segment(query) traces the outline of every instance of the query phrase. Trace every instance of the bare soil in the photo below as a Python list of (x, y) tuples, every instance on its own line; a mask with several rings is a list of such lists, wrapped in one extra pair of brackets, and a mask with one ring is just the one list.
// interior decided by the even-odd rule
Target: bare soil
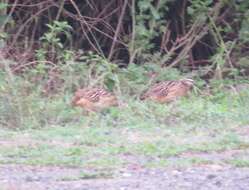
[(2, 165), (0, 168), (0, 190), (29, 190), (33, 189), (38, 190), (169, 190), (245, 190), (249, 190), (249, 168), (235, 168), (230, 166), (212, 165), (206, 165), (181, 169), (166, 168), (164, 169), (146, 169), (138, 167), (133, 167), (125, 168), (110, 174), (106, 173), (94, 175), (94, 171), (90, 169), (80, 168), (56, 167), (42, 167), (34, 166), (12, 165)]

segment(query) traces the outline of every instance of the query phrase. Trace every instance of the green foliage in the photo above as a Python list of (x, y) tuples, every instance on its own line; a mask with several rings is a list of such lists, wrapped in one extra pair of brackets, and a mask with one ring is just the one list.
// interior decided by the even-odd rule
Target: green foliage
[(249, 68), (249, 56), (247, 56), (239, 58), (238, 62), (237, 63), (237, 64), (240, 68), (240, 73), (246, 73), (246, 72)]
[(104, 86), (111, 90), (114, 88), (117, 83), (119, 83), (118, 79), (116, 74), (117, 74), (118, 67), (117, 65), (110, 62), (104, 58), (92, 52), (88, 52), (86, 55), (81, 57), (85, 63), (89, 65), (89, 69), (88, 74), (90, 78), (88, 80), (90, 86), (96, 86), (94, 85)]
[(6, 12), (8, 5), (9, 4), (2, 2), (0, 2), (0, 27), (4, 27), (3, 26), (7, 21), (9, 18), (7, 14), (6, 15), (7, 10)]
[(237, 12), (235, 20), (241, 23), (241, 26), (239, 30), (239, 39), (243, 42), (245, 43), (248, 42), (249, 20), (248, 18), (249, 14), (249, 10), (248, 12), (249, 6), (249, 2), (247, 1), (240, 1), (240, 2), (234, 5)]
[(243, 158), (232, 159), (227, 161), (227, 163), (228, 163), (236, 167), (243, 167), (248, 168), (249, 166), (249, 160), (245, 157), (246, 158), (241, 157)]
[(168, 10), (168, 6), (167, 5), (168, 1), (159, 1), (156, 7), (153, 5), (153, 1), (143, 0), (137, 1), (138, 11), (134, 17), (135, 17), (134, 22), (136, 23), (134, 28), (135, 34), (135, 42), (131, 42), (131, 43), (135, 43), (135, 49), (139, 49), (141, 53), (142, 52), (148, 52), (148, 50), (150, 50), (154, 48), (154, 44), (150, 42), (152, 41), (151, 40), (162, 35), (165, 30), (166, 24), (167, 24), (164, 18), (163, 17)]
[(214, 2), (211, 0), (192, 0), (191, 3), (191, 5), (187, 7), (187, 12), (191, 17), (193, 20), (198, 18), (199, 19), (200, 17), (208, 19), (207, 18), (207, 14), (210, 8), (210, 5)]
[[(163, 69), (159, 66), (151, 64), (146, 64), (142, 66), (131, 64), (127, 69), (119, 68), (105, 59), (91, 53), (81, 56), (84, 61), (78, 62), (68, 62), (60, 67), (58, 78), (62, 85), (57, 86), (56, 93), (51, 97), (50, 92), (44, 94), (44, 87), (51, 78), (44, 68), (44, 64), (38, 65), (36, 69), (28, 70), (20, 76), (14, 75), (11, 70), (7, 61), (5, 63), (5, 68), (0, 74), (1, 83), (0, 87), (0, 121), (3, 126), (14, 128), (38, 128), (53, 125), (65, 125), (79, 121), (89, 125), (97, 124), (91, 121), (98, 118), (86, 118), (81, 116), (80, 109), (75, 109), (71, 107), (70, 103), (73, 92), (78, 88), (86, 86), (104, 86), (114, 91), (118, 96), (128, 107), (124, 108), (113, 108), (109, 110), (109, 113), (103, 125), (112, 125), (138, 127), (150, 127), (154, 125), (161, 126), (165, 125), (165, 119), (171, 121), (172, 120), (181, 121), (184, 123), (200, 121), (217, 119), (217, 123), (230, 116), (229, 111), (233, 106), (237, 111), (247, 95), (245, 92), (241, 98), (233, 99), (230, 95), (223, 92), (224, 87), (234, 85), (223, 81), (222, 86), (211, 81), (212, 91), (215, 95), (210, 97), (202, 98), (193, 97), (194, 101), (185, 99), (174, 104), (166, 106), (155, 104), (151, 102), (146, 103), (132, 99), (139, 97), (142, 92), (152, 84), (158, 80), (165, 80), (185, 78), (185, 76), (176, 69)], [(203, 88), (204, 82), (200, 79), (196, 79), (197, 88)], [(150, 76), (151, 72), (158, 74), (152, 77)], [(245, 109), (244, 114), (248, 112), (244, 106), (241, 107)], [(195, 95), (200, 95), (197, 91)], [(177, 109), (173, 109), (176, 105)], [(236, 117), (236, 114), (231, 117)]]
[(36, 56), (39, 61), (44, 61), (48, 59), (53, 59), (52, 60), (56, 58), (60, 61), (66, 61), (71, 59), (73, 54), (70, 50), (65, 50), (63, 43), (61, 41), (61, 36), (64, 35), (66, 40), (71, 40), (71, 36), (70, 31), (73, 28), (65, 21), (53, 21), (53, 23), (51, 24), (47, 24), (48, 30), (40, 39), (42, 43), (42, 48), (37, 50), (36, 51)]
[(41, 39), (44, 43), (45, 46), (49, 46), (51, 45), (53, 47), (62, 49), (63, 48), (63, 44), (61, 42), (60, 38), (57, 36), (61, 34), (67, 35), (66, 36), (69, 40), (71, 36), (69, 32), (72, 28), (68, 23), (64, 21), (63, 22), (57, 21), (55, 21), (51, 24), (47, 24), (48, 30), (48, 32), (43, 35), (45, 36), (41, 37)]
[(25, 77), (13, 75), (7, 62), (5, 62), (5, 70), (1, 72), (1, 77), (0, 100), (1, 104), (0, 109), (1, 114), (0, 118), (0, 122), (2, 126), (13, 128), (38, 128), (44, 126), (62, 122), (61, 124), (74, 114), (74, 110), (68, 110), (67, 108), (69, 105), (69, 97), (61, 97), (57, 99), (52, 100), (48, 98), (42, 97), (43, 93), (43, 86), (47, 78), (43, 76), (47, 76), (43, 72), (43, 67), (40, 72), (39, 69), (31, 70), (36, 72), (28, 73), (24, 76)]
[(144, 66), (134, 64), (130, 64), (127, 68), (123, 69), (121, 69), (118, 75), (118, 77), (120, 81), (121, 87), (120, 87), (124, 95), (125, 94), (133, 95), (137, 96), (147, 88), (151, 85), (157, 81), (168, 80), (172, 80), (179, 79), (183, 77), (181, 73), (176, 69), (174, 69), (162, 68), (162, 66), (148, 62), (144, 64), (142, 65)]
[(244, 20), (243, 18), (241, 28), (239, 32), (239, 37), (242, 42), (248, 42), (249, 40), (249, 11), (247, 10), (244, 15)]

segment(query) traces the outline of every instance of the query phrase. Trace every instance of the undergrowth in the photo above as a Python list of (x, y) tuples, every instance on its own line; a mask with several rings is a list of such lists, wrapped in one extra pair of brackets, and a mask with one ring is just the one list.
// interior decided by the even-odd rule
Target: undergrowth
[[(54, 125), (66, 126), (67, 125), (86, 125), (94, 127), (100, 126), (141, 128), (154, 127), (164, 127), (181, 125), (196, 124), (196, 127), (200, 127), (212, 125), (224, 125), (231, 122), (239, 124), (245, 124), (249, 122), (248, 117), (249, 112), (248, 105), (249, 90), (246, 88), (236, 91), (234, 81), (230, 80), (214, 81), (209, 83), (209, 92), (205, 93), (207, 86), (206, 82), (197, 77), (192, 73), (181, 73), (174, 69), (163, 69), (155, 64), (148, 63), (143, 66), (137, 66), (132, 64), (126, 69), (120, 68), (97, 56), (91, 55), (91, 64), (71, 62), (61, 65), (59, 70), (53, 68), (48, 71), (46, 67), (39, 67), (39, 63), (34, 69), (29, 69), (18, 75), (12, 73), (7, 60), (3, 61), (5, 66), (0, 75), (0, 122), (1, 126), (15, 129), (38, 128)], [(123, 103), (121, 107), (111, 108), (101, 113), (90, 116), (84, 116), (79, 108), (73, 108), (71, 105), (71, 99), (75, 90), (80, 87), (89, 86), (103, 86), (113, 91), (117, 94), (119, 101)], [(147, 87), (156, 81), (185, 78), (190, 77), (195, 79), (196, 83), (194, 90), (190, 98), (184, 98), (176, 102), (166, 105), (161, 105), (150, 102), (141, 102), (138, 97)], [(242, 86), (249, 82), (244, 80)], [(154, 73), (158, 73), (153, 77), (150, 75)]]
[[(233, 80), (210, 81), (208, 84), (193, 73), (182, 73), (174, 69), (161, 69), (158, 65), (146, 64), (142, 66), (137, 66), (132, 64), (126, 69), (116, 67), (109, 62), (93, 56), (91, 66), (83, 63), (69, 62), (61, 66), (59, 70), (47, 70), (41, 67), (30, 69), (14, 75), (10, 68), (8, 61), (4, 61), (4, 68), (0, 74), (0, 138), (4, 145), (0, 147), (0, 163), (5, 164), (10, 163), (40, 165), (82, 166), (104, 169), (111, 171), (134, 162), (140, 163), (145, 167), (173, 166), (174, 167), (203, 164), (211, 164), (216, 162), (224, 164), (232, 164), (236, 166), (247, 166), (247, 162), (241, 160), (246, 154), (249, 144), (248, 138), (244, 138), (244, 129), (249, 123), (249, 99), (248, 81), (244, 80), (234, 82)], [(139, 100), (140, 93), (157, 80), (179, 79), (189, 77), (194, 79), (196, 83), (191, 95), (169, 104), (163, 105), (152, 102), (144, 102)], [(122, 102), (121, 106), (108, 109), (100, 113), (83, 115), (82, 110), (71, 106), (71, 100), (75, 89), (87, 86), (103, 86), (113, 91), (117, 94), (119, 101)], [(191, 154), (208, 154), (212, 152), (224, 152), (231, 150), (241, 150), (241, 155), (216, 161), (204, 156), (203, 158)], [(151, 78), (151, 73), (158, 73)], [(183, 154), (190, 154), (186, 159)]]

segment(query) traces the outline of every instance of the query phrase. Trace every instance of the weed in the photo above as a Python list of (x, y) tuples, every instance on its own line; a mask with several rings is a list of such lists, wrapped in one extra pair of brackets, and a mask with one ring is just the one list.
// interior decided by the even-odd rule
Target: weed
[(226, 162), (236, 167), (249, 167), (249, 160), (245, 158), (240, 158), (242, 159), (233, 159)]

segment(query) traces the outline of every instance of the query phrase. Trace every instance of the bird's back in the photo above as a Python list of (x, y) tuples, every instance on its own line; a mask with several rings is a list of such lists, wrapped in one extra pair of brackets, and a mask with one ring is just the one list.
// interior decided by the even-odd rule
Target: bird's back
[(79, 106), (84, 108), (88, 110), (94, 111), (98, 111), (105, 108), (113, 106), (115, 106), (118, 104), (116, 96), (110, 92), (107, 91), (107, 90), (100, 88), (83, 88), (85, 89), (80, 89), (76, 91), (74, 98), (73, 96), (72, 104), (75, 106)]
[(192, 87), (192, 83), (190, 83), (190, 80), (186, 82), (185, 80), (181, 80), (177, 81), (163, 81), (158, 83), (154, 85), (145, 92), (140, 98), (141, 100), (150, 99), (160, 103), (163, 103), (172, 101), (177, 98), (182, 96), (186, 96), (188, 92), (191, 88)]

